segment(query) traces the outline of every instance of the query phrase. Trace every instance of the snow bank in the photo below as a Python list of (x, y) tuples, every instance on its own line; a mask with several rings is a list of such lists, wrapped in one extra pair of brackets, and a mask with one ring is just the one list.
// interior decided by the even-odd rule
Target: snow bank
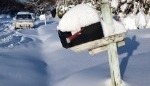
[(150, 28), (150, 20), (149, 18), (146, 28)]
[(135, 21), (135, 16), (131, 15), (129, 16), (125, 17), (127, 18), (122, 19), (122, 22), (126, 29), (129, 30), (133, 30), (137, 29), (137, 27)]
[(128, 17), (123, 18), (123, 16), (121, 16), (121, 21), (127, 30), (131, 30), (140, 29), (150, 28), (150, 23), (149, 25), (150, 20), (148, 15), (146, 16), (143, 11), (139, 10), (141, 11), (136, 15), (137, 14), (131, 14), (126, 16)]
[(9, 21), (5, 19), (2, 21), (1, 20), (2, 25), (0, 25), (0, 48), (14, 48), (16, 46), (22, 45), (26, 45), (28, 43), (36, 41), (35, 40), (35, 38), (26, 36), (18, 32), (13, 30), (14, 28), (11, 23), (13, 21), (9, 20)]
[(114, 27), (114, 31), (115, 29), (114, 33), (117, 34), (122, 33), (127, 31), (121, 22), (117, 21), (113, 19)]
[(150, 16), (148, 15), (146, 19), (147, 19), (147, 23), (146, 28), (149, 28), (150, 30)]
[(143, 11), (141, 11), (137, 14), (136, 18), (135, 22), (136, 20), (136, 26), (140, 29), (144, 29), (145, 28), (147, 23), (146, 18), (146, 16)]
[[(114, 19), (113, 18), (114, 30), (114, 34), (117, 34), (122, 33), (127, 31), (121, 22), (117, 21)], [(101, 22), (103, 29), (103, 30), (105, 37), (106, 37), (110, 36), (109, 29), (111, 29), (113, 28), (108, 25), (102, 20)]]
[[(108, 86), (112, 86), (111, 83), (111, 79), (107, 79), (105, 82), (105, 85)], [(122, 80), (121, 86), (130, 86)]]

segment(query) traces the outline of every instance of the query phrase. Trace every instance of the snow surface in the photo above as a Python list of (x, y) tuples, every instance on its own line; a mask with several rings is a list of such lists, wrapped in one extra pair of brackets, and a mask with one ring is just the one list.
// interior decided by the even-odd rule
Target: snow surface
[[(37, 21), (37, 27), (35, 30), (29, 29), (14, 31), (11, 29), (13, 28), (12, 23), (12, 19), (2, 18), (4, 19), (0, 19), (0, 39), (6, 38), (6, 41), (1, 41), (5, 46), (6, 47), (0, 46), (0, 86), (110, 86), (110, 74), (108, 61), (107, 56), (108, 58), (107, 52), (103, 52), (98, 54), (93, 57), (89, 55), (87, 51), (80, 53), (76, 53), (68, 49), (62, 48), (57, 32), (56, 28), (58, 24), (59, 19), (52, 19), (47, 21), (47, 25), (45, 26), (43, 21)], [(136, 30), (128, 31), (125, 39), (126, 45), (122, 47), (118, 48), (119, 59), (120, 63), (121, 74), (123, 81), (123, 86), (149, 86), (150, 82), (150, 66), (149, 68), (150, 62), (150, 45), (149, 47), (150, 41), (150, 29), (142, 29), (140, 30)], [(5, 45), (6, 43), (14, 45), (10, 48), (9, 45)], [(25, 39), (29, 41), (22, 42)], [(18, 38), (13, 39), (14, 36)], [(18, 44), (14, 46), (15, 42)], [(27, 39), (31, 39), (30, 41)]]
[(122, 19), (121, 20), (123, 24), (127, 30), (133, 30), (137, 29), (136, 22), (136, 20), (134, 19), (136, 19), (134, 15), (132, 15), (134, 14), (130, 15)]
[(147, 22), (146, 28), (150, 28), (150, 15), (148, 15), (146, 16)]
[(146, 18), (146, 16), (143, 11), (141, 11), (137, 14), (136, 18), (135, 22), (136, 20), (136, 26), (140, 29), (144, 29), (145, 28), (147, 23)]
[(121, 15), (120, 16), (122, 24), (123, 24), (126, 29), (126, 30), (130, 30), (141, 29), (150, 28), (150, 16), (149, 15), (145, 15), (141, 10), (137, 15), (133, 14), (130, 14), (125, 17)]

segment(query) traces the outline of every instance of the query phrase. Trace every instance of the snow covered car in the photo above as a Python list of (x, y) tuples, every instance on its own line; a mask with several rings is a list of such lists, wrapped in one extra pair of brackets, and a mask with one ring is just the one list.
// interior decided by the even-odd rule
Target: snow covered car
[(34, 26), (34, 18), (33, 20), (32, 16), (30, 12), (18, 12), (15, 18), (15, 23), (14, 21), (15, 29), (28, 28), (33, 28)]

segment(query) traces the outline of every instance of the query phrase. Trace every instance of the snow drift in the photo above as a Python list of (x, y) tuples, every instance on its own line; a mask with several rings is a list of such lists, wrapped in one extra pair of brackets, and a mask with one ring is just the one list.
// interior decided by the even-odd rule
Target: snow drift
[(9, 19), (10, 18), (4, 17), (6, 16), (6, 14), (3, 18), (6, 18), (4, 19), (6, 20), (1, 19), (4, 21), (0, 21), (1, 22), (0, 25), (0, 48), (12, 48), (16, 46), (22, 45), (26, 45), (27, 43), (31, 43), (36, 41), (37, 39), (33, 37), (29, 37), (28, 35), (23, 34), (18, 31), (14, 31), (13, 29), (15, 28), (13, 27), (11, 22), (13, 21)]

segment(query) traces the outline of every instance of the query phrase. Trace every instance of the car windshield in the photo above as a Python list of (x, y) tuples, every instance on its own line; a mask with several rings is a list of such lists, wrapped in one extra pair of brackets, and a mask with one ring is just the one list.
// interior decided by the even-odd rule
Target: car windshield
[(31, 15), (29, 14), (19, 14), (21, 15), (17, 15), (16, 19), (32, 19)]

